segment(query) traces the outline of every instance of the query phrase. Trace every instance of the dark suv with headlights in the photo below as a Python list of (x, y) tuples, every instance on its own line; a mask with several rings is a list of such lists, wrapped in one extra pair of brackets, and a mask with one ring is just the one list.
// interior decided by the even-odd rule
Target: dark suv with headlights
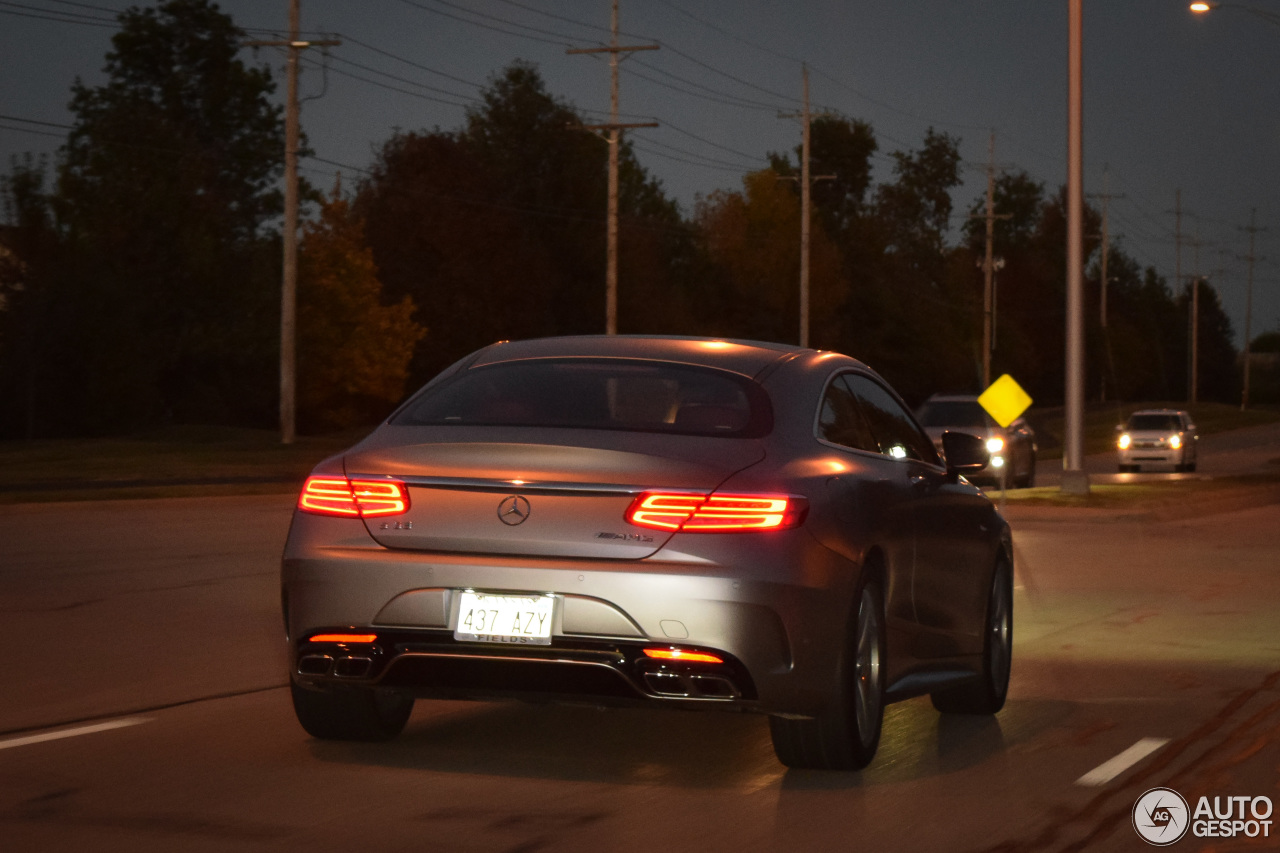
[(947, 431), (966, 433), (982, 438), (990, 455), (989, 465), (978, 472), (967, 474), (969, 480), (998, 486), (1029, 487), (1034, 486), (1037, 448), (1034, 431), (1024, 418), (1019, 418), (1003, 428), (984, 410), (976, 395), (949, 395), (934, 394), (917, 411), (917, 418), (937, 447), (942, 453), (942, 434)]

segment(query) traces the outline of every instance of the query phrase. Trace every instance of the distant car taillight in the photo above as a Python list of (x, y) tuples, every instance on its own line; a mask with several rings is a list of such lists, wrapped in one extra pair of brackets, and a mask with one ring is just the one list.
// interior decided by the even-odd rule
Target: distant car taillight
[(713, 494), (646, 492), (635, 499), (626, 512), (626, 520), (638, 526), (682, 532), (730, 532), (785, 529), (795, 527), (803, 521), (808, 506), (805, 499), (797, 496), (762, 494)]
[(404, 483), (392, 480), (350, 480), (343, 477), (313, 476), (308, 478), (302, 489), (297, 506), (304, 511), (325, 515), (348, 517), (371, 517), (397, 515), (407, 512), (410, 506), (409, 495)]

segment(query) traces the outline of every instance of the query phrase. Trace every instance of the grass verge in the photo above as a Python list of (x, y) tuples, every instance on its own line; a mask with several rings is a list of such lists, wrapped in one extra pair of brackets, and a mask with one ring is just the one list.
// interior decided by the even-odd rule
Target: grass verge
[[(1185, 409), (1190, 411), (1200, 436), (1280, 421), (1280, 407), (1268, 406), (1241, 411), (1239, 406), (1219, 403), (1206, 403), (1189, 406), (1185, 403), (1163, 402), (1133, 403), (1112, 403), (1088, 403), (1083, 416), (1084, 454), (1105, 452), (1114, 448), (1116, 425), (1124, 423), (1131, 413), (1140, 409), (1155, 408)], [(1036, 433), (1039, 459), (1061, 458), (1063, 452), (1064, 412), (1061, 407), (1038, 409), (1033, 407), (1025, 414)]]
[(293, 491), (315, 464), (353, 444), (369, 430), (361, 429), (331, 435), (301, 437), (292, 445), (281, 445), (278, 433), (263, 430), (205, 427), (174, 427), (122, 438), (80, 439), (0, 442), (0, 503), (286, 492)]
[[(1092, 485), (1087, 495), (1065, 495), (1055, 486), (1007, 491), (1005, 495), (1005, 505), (1016, 513), (1019, 508), (1056, 507), (1104, 510), (1116, 513), (1118, 518), (1147, 515), (1163, 518), (1188, 517), (1230, 511), (1280, 502), (1280, 473), (1267, 473), (1242, 476), (1204, 477), (1148, 482)], [(995, 502), (1000, 503), (1000, 492), (992, 491), (987, 494)]]

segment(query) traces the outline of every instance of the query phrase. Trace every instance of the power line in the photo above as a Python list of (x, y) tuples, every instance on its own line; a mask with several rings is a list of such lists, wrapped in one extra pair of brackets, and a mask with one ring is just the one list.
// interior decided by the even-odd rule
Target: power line
[(745, 45), (778, 58), (799, 63), (804, 61), (757, 44), (741, 37), (683, 9), (668, 0), (658, 0), (665, 6), (705, 27)]
[(60, 5), (82, 8), (105, 12), (115, 15), (119, 14), (124, 10), (99, 5), (80, 2), (74, 2), (74, 0), (45, 0), (45, 2), (51, 2)]
[(479, 89), (483, 84), (461, 78), (445, 72), (430, 67), (358, 40), (345, 33), (341, 33), (340, 36), (345, 42), (349, 42), (388, 58), (390, 58), (426, 72)]
[[(100, 28), (119, 29), (118, 23), (104, 19), (70, 13), (63, 13), (52, 10), (41, 10), (47, 14), (40, 14), (28, 11), (17, 11), (13, 8), (0, 8), (0, 13), (14, 16), (47, 21), (96, 27)], [(36, 7), (22, 7), (17, 4), (0, 2), (0, 6), (13, 7), (28, 9)]]
[(776, 106), (757, 101), (748, 100), (703, 85), (658, 68), (642, 61), (637, 60), (633, 63), (656, 73), (664, 75), (687, 85), (701, 89), (711, 94), (703, 94), (685, 90), (671, 84), (660, 81), (634, 71), (628, 71), (630, 75), (679, 92), (684, 94), (729, 106), (771, 112), (777, 110)]
[(24, 127), (18, 127), (7, 125), (0, 125), (0, 130), (5, 130), (62, 139), (65, 138), (65, 134), (58, 133), (50, 131)]
[(756, 169), (759, 165), (745, 165), (709, 157), (655, 140), (645, 138), (644, 143), (649, 146), (654, 146), (703, 161), (701, 162), (675, 157), (640, 145), (635, 139), (631, 144), (638, 149), (663, 157), (692, 165), (719, 170), (741, 173)]
[[(552, 13), (510, 0), (498, 0), (498, 2), (546, 17), (607, 34), (612, 31), (602, 26)], [(622, 32), (621, 34), (646, 40), (648, 40), (644, 37)]]
[(386, 72), (345, 58), (335, 54), (331, 58), (336, 61), (386, 78), (441, 94), (456, 98), (472, 99), (468, 95), (451, 91)]
[[(573, 40), (563, 35), (562, 40), (556, 41), (524, 33), (516, 32), (465, 18), (426, 6), (413, 0), (398, 0), (402, 3), (428, 13), (437, 15), (491, 31), (559, 46), (564, 46)], [(523, 26), (518, 24), (503, 21), (511, 26)], [(496, 20), (503, 20), (486, 15), (484, 17)], [(538, 31), (534, 28), (524, 27), (522, 28)], [(479, 15), (481, 13), (470, 13)]]
[(73, 129), (73, 125), (43, 121), (14, 116), (0, 114), (0, 120), (12, 121), (27, 124), (31, 124), (56, 128), (67, 130)]
[(671, 46), (667, 43), (659, 40), (659, 44), (665, 49), (678, 56), (704, 69), (750, 88), (780, 99), (787, 104), (795, 104), (795, 98), (754, 84), (727, 72), (718, 69), (698, 59)]
[[(416, 91), (405, 89), (375, 80), (338, 68), (328, 68), (333, 73), (389, 91), (432, 102), (455, 107), (466, 108), (473, 105), (474, 101), (461, 103), (444, 99)], [(303, 60), (303, 64), (312, 69), (319, 69), (323, 67), (319, 62), (309, 60)], [(410, 81), (411, 85), (422, 85)]]
[(705, 138), (686, 130), (667, 121), (662, 122), (664, 127), (675, 131), (685, 136), (692, 138), (712, 147), (752, 160), (758, 160), (756, 156), (711, 141)]

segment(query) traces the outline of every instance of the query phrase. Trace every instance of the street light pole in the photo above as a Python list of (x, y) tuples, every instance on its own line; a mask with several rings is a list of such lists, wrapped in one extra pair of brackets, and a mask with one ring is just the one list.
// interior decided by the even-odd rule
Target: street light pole
[(1089, 480), (1083, 468), (1084, 337), (1083, 308), (1083, 169), (1082, 96), (1082, 0), (1069, 0), (1069, 46), (1068, 187), (1067, 289), (1066, 304), (1065, 436), (1061, 490), (1068, 494), (1088, 494)]

